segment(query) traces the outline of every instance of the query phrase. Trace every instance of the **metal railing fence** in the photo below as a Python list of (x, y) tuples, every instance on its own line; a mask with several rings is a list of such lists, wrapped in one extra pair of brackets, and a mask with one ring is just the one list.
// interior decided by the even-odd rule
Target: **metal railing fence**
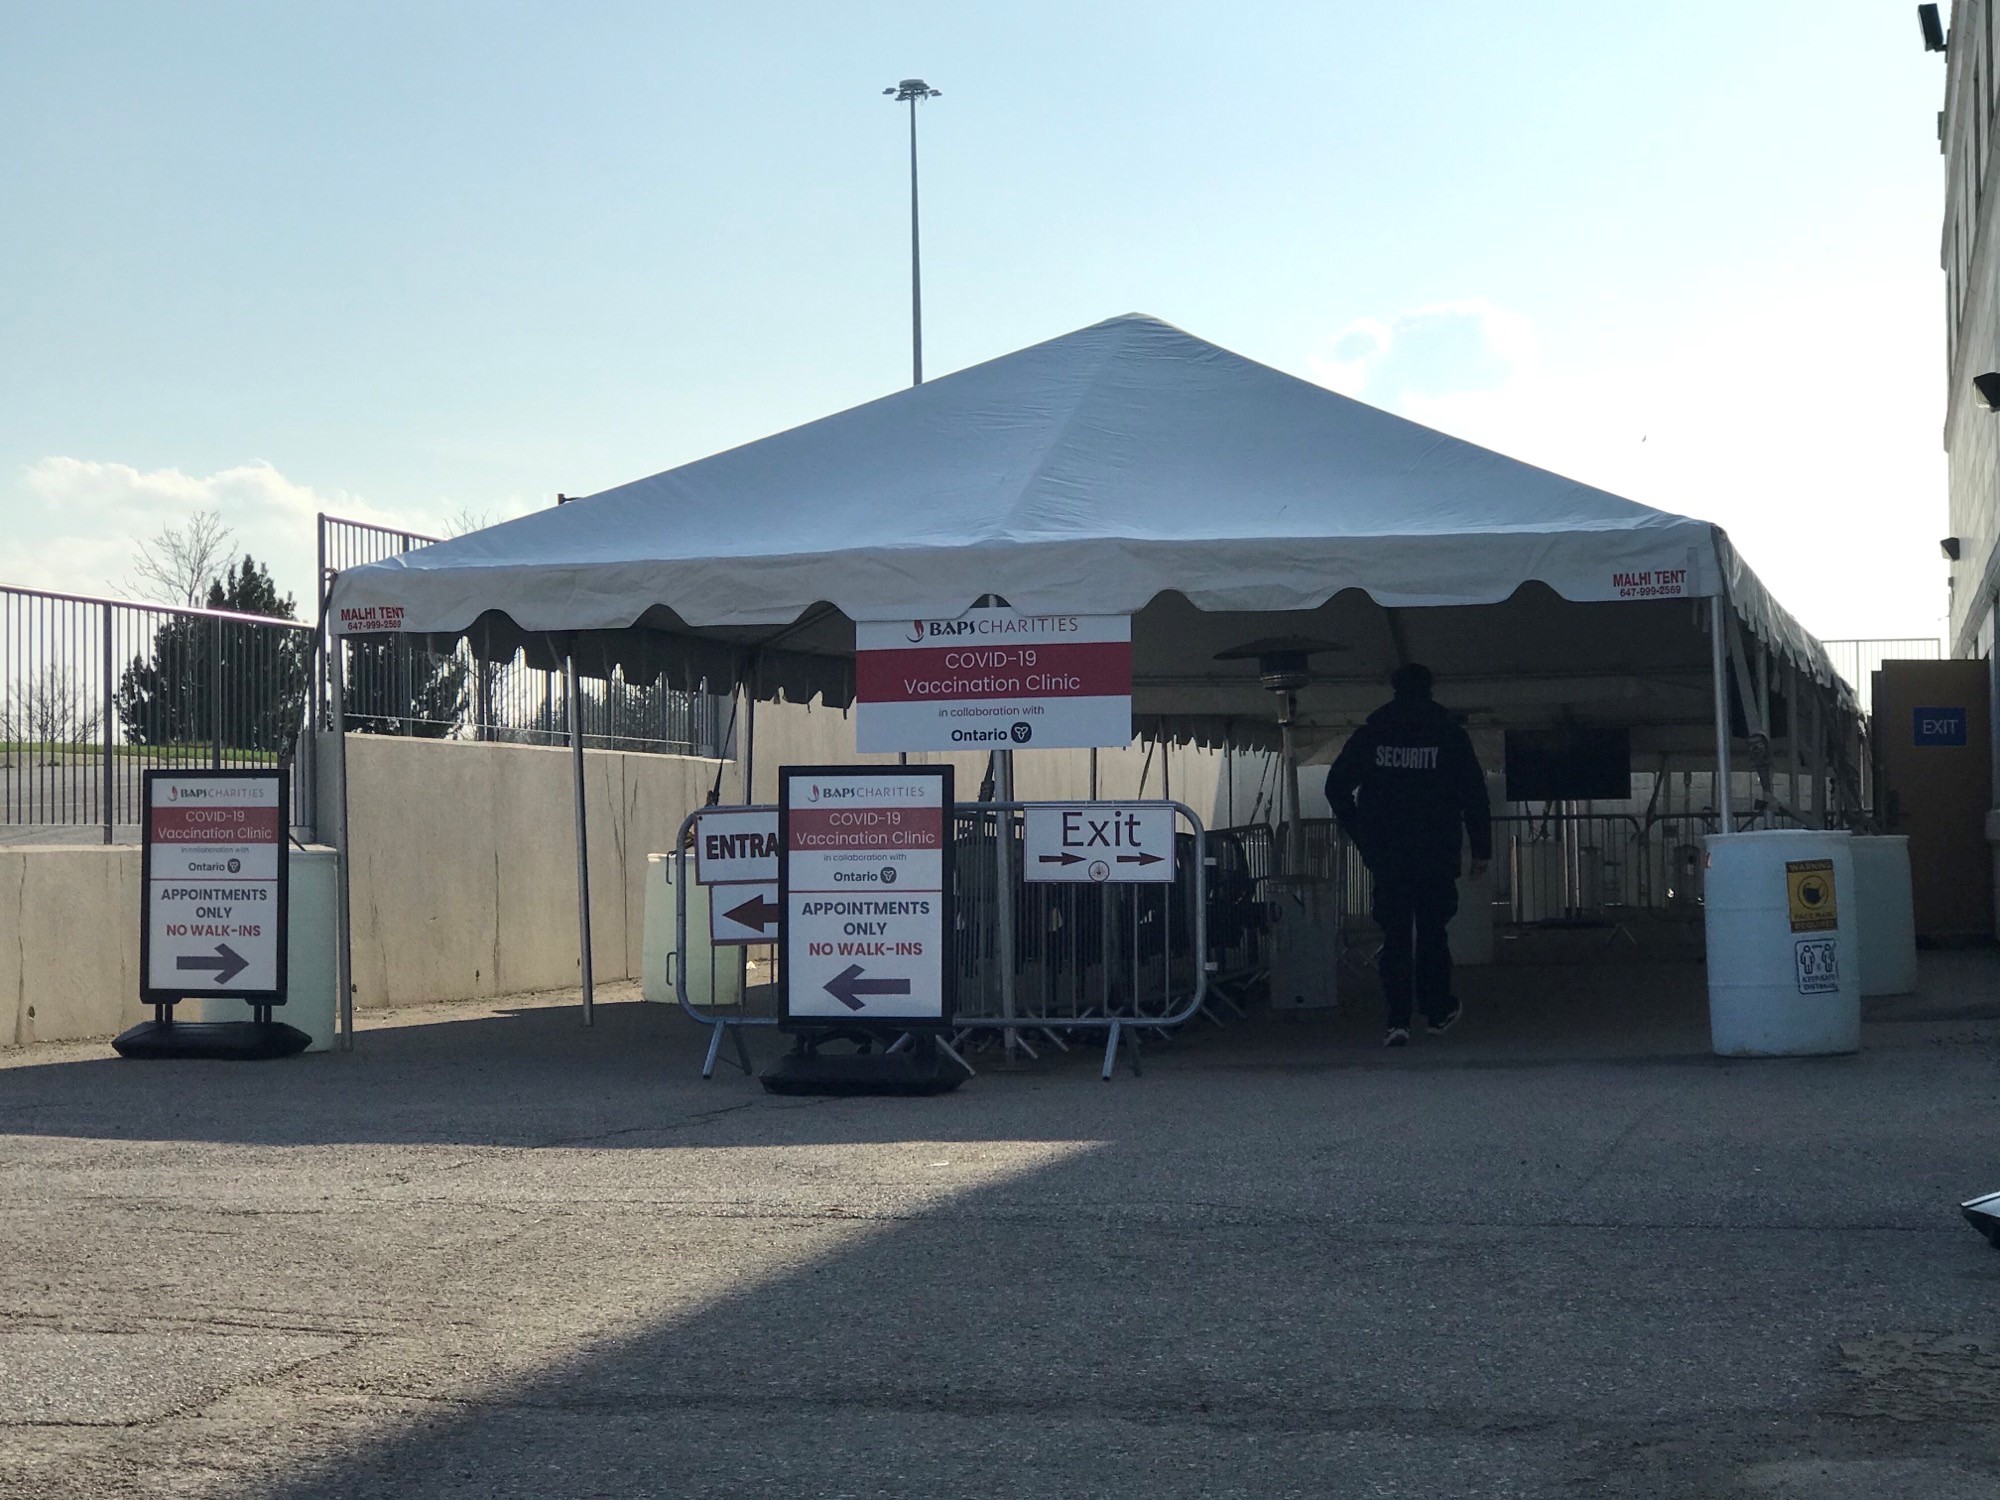
[(144, 771), (150, 768), (264, 768), (293, 765), (304, 754), (308, 771), (293, 777), (292, 826), (309, 830), (313, 823), (309, 725), (313, 629), (307, 624), (225, 611), (166, 606), (0, 586), (0, 839), (90, 834), (106, 844), (138, 837)]
[[(344, 640), (344, 707), (348, 729), (356, 732), (553, 746), (569, 744), (563, 674), (528, 665), (519, 654), (508, 663), (480, 662), (463, 641), (450, 652), (435, 652), (403, 637)], [(729, 754), (730, 704), (726, 697), (671, 688), (664, 679), (633, 683), (616, 671), (608, 681), (583, 680), (578, 693), (585, 748), (714, 756)], [(320, 515), (318, 540), (321, 598), (335, 575), (346, 568), (387, 559), (441, 539), (419, 533)], [(315, 670), (328, 723), (331, 704), (325, 698), (328, 676), (322, 656)]]
[(1836, 671), (1853, 687), (1864, 713), (1872, 717), (1872, 675), (1886, 660), (1930, 660), (1943, 658), (1943, 643), (1938, 637), (1917, 638), (1844, 639), (1822, 641)]

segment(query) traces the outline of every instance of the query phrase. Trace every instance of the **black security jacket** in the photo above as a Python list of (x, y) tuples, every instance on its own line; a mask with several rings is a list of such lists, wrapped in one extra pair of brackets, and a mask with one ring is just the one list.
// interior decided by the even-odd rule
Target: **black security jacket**
[(1462, 834), (1468, 837), (1474, 859), (1491, 858), (1490, 811), (1484, 780), (1467, 734), (1444, 709), (1428, 698), (1399, 698), (1378, 709), (1348, 741), (1328, 774), (1326, 792), (1334, 814), (1373, 872), (1410, 875), (1458, 873)]

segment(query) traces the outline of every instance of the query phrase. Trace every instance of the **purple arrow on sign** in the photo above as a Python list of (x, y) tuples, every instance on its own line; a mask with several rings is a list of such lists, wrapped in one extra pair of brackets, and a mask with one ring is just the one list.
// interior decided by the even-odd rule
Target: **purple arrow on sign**
[(781, 912), (777, 904), (766, 901), (761, 893), (755, 897), (724, 914), (727, 919), (749, 929), (761, 932), (768, 928)]
[(215, 956), (181, 956), (176, 959), (176, 968), (181, 970), (215, 969), (214, 982), (219, 985), (228, 983), (248, 966), (248, 961), (224, 943), (218, 943)]
[(907, 979), (863, 979), (864, 970), (858, 965), (851, 965), (825, 984), (824, 989), (849, 1008), (858, 1011), (864, 1008), (864, 1002), (859, 997), (867, 995), (908, 995), (911, 991), (911, 981)]

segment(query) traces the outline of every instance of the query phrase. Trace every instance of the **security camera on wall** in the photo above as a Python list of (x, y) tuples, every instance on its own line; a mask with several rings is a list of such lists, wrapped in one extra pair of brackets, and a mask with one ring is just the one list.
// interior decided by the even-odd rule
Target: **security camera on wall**
[(1932, 52), (1945, 52), (1947, 45), (1938, 6), (1934, 4), (1920, 4), (1917, 8), (1925, 49)]

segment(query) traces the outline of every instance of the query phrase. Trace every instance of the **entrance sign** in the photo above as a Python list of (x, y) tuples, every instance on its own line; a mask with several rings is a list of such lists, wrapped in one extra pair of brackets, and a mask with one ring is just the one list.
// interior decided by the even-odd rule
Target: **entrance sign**
[(856, 624), (856, 733), (858, 750), (865, 753), (1000, 748), (1066, 748), (1123, 747), (1131, 742), (1132, 653), (1130, 616), (1026, 615), (1004, 608), (972, 610), (957, 618)]
[(903, 1026), (948, 1024), (953, 1011), (950, 902), (953, 775), (950, 766), (784, 767), (779, 768), (781, 1016), (784, 1023), (881, 1022)]
[(285, 771), (148, 771), (144, 773), (145, 825), (142, 851), (141, 998), (146, 1005), (170, 1004), (189, 997), (223, 995), (255, 1004), (281, 1005), (286, 1001), (289, 777)]
[(747, 810), (716, 810), (701, 811), (696, 821), (695, 852), (696, 882), (703, 885), (750, 883), (773, 885), (778, 881), (778, 817), (775, 809)]
[(1024, 880), (1033, 883), (1171, 883), (1174, 878), (1176, 808), (1167, 802), (1085, 802), (1064, 804), (1042, 803), (1029, 805), (1024, 812)]
[(710, 935), (716, 945), (757, 945), (773, 943), (781, 909), (777, 883), (765, 885), (735, 884), (716, 886), (709, 891)]

